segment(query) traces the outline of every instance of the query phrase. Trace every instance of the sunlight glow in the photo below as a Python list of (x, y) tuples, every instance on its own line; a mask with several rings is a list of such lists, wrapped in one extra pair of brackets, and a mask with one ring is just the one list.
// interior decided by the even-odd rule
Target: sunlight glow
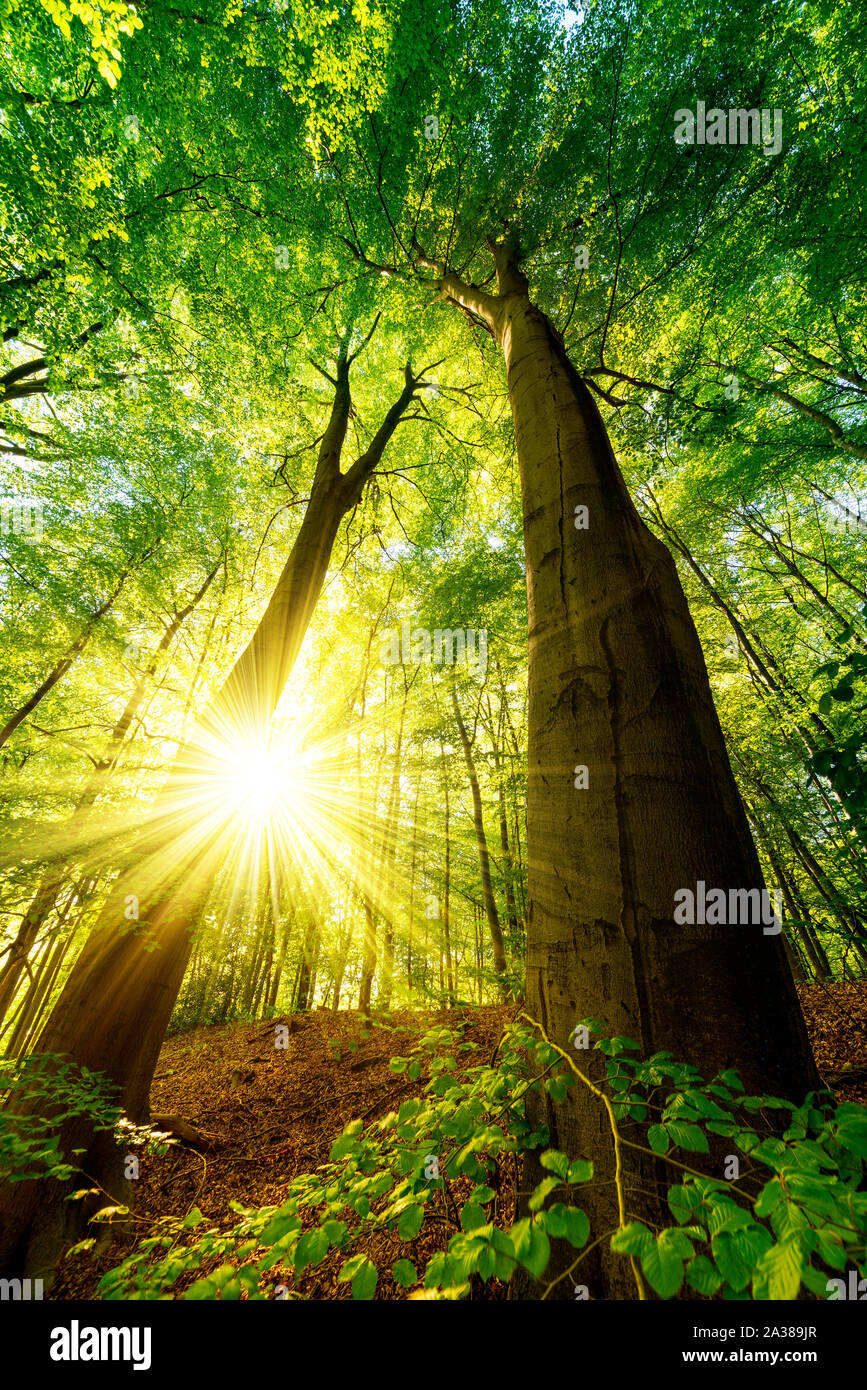
[(233, 758), (226, 791), (235, 813), (246, 819), (263, 823), (280, 814), (297, 814), (304, 799), (304, 782), (301, 758), (284, 749), (257, 747), (242, 750)]

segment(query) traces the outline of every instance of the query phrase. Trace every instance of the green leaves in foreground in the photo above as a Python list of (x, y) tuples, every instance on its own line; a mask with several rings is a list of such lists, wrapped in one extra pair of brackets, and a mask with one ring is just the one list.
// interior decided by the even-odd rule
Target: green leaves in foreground
[[(547, 1147), (547, 1129), (530, 1127), (523, 1099), (540, 1085), (539, 1074), (568, 1064), (530, 1027), (514, 1023), (505, 1033), (496, 1067), (472, 1064), (473, 1044), (461, 1043), (461, 1029), (431, 1028), (395, 1069), (400, 1075), (418, 1067), (421, 1092), (378, 1121), (349, 1123), (332, 1146), (329, 1164), (293, 1179), (283, 1205), (250, 1212), (235, 1204), (243, 1219), (229, 1233), (173, 1220), (101, 1281), (100, 1292), (107, 1298), (166, 1297), (180, 1276), (204, 1264), (219, 1266), (187, 1288), (184, 1298), (271, 1297), (267, 1273), (274, 1268), (289, 1285), (338, 1253), (338, 1279), (358, 1301), (372, 1300), (380, 1283), (376, 1256), (381, 1235), (407, 1248), (390, 1266), (394, 1282), (413, 1298), (459, 1300), (490, 1279), (510, 1280), (520, 1268), (544, 1294), (556, 1254), (558, 1276), (576, 1266), (594, 1233), (580, 1202), (582, 1187), (595, 1181), (592, 1161)], [(695, 1068), (660, 1053), (643, 1060), (630, 1039), (602, 1039), (596, 1045), (602, 1055), (623, 1156), (643, 1151), (649, 1161), (670, 1165), (672, 1183), (665, 1196), (672, 1223), (653, 1230), (634, 1210), (609, 1238), (612, 1253), (630, 1261), (647, 1289), (663, 1300), (694, 1293), (710, 1298), (772, 1300), (829, 1296), (831, 1275), (854, 1265), (867, 1277), (867, 1193), (863, 1192), (867, 1144), (867, 1109), (856, 1104), (835, 1105), (831, 1092), (811, 1093), (800, 1107), (774, 1097), (746, 1095), (737, 1075), (729, 1069), (705, 1083)], [(505, 1226), (500, 1206), (503, 1178), (520, 1155), (537, 1179), (517, 1220)], [(410, 1247), (431, 1229), (447, 1239), (422, 1267)], [(437, 1224), (425, 1223), (432, 1208)]]

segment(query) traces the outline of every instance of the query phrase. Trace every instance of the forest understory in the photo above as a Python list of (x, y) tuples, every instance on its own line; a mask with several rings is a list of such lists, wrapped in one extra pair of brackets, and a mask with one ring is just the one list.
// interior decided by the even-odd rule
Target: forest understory
[[(182, 1117), (209, 1141), (205, 1155), (180, 1145), (161, 1158), (143, 1164), (135, 1209), (135, 1238), (154, 1236), (161, 1218), (178, 1217), (196, 1205), (210, 1224), (229, 1229), (236, 1219), (229, 1205), (232, 1200), (255, 1206), (277, 1205), (285, 1199), (289, 1180), (326, 1162), (332, 1144), (351, 1120), (379, 1118), (412, 1096), (422, 1096), (424, 1082), (390, 1075), (388, 1064), (398, 1045), (398, 1029), (418, 1030), (437, 1023), (465, 1028), (464, 1036), (490, 1054), (516, 1007), (490, 1006), (419, 1013), (405, 1010), (377, 1017), (378, 1027), (355, 1010), (319, 1010), (251, 1024), (233, 1023), (193, 1029), (170, 1037), (163, 1046), (151, 1094), (152, 1111)], [(839, 1100), (867, 1104), (867, 982), (802, 985), (798, 990), (819, 1072)], [(49, 1299), (94, 1299), (100, 1278), (126, 1255), (129, 1246), (106, 1235), (99, 1248), (62, 1257)], [(336, 1249), (292, 1286), (301, 1298), (351, 1300), (351, 1286), (337, 1281), (342, 1256)], [(428, 1212), (424, 1230), (412, 1244), (411, 1257), (420, 1268), (460, 1228), (444, 1195), (438, 1210)], [(375, 1298), (389, 1300), (413, 1297), (387, 1273), (407, 1249), (395, 1235), (381, 1231), (365, 1248), (383, 1274)], [(515, 1217), (522, 1162), (501, 1162), (494, 1219), (509, 1224)], [(506, 1299), (508, 1286), (496, 1278), (485, 1284), (475, 1279), (470, 1298), (485, 1301)], [(273, 1049), (274, 1024), (290, 1026), (289, 1046), (284, 1052)], [(473, 1184), (461, 1177), (452, 1191), (457, 1204), (466, 1198)], [(272, 1298), (285, 1273), (278, 1264), (267, 1276)], [(193, 1273), (178, 1282), (178, 1295), (194, 1281)]]

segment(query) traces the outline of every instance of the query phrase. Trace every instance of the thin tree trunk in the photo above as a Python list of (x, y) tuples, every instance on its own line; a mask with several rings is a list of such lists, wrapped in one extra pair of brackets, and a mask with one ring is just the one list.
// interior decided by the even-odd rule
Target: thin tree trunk
[[(121, 574), (114, 588), (106, 599), (89, 617), (78, 635), (59, 658), (49, 673), (23, 704), (13, 713), (0, 731), (0, 747), (4, 744), (15, 730), (39, 704), (69, 670), (84, 649), (99, 621), (112, 608), (134, 568), (130, 565)], [(146, 558), (152, 553), (152, 549), (141, 558)]]
[(412, 1002), (413, 988), (413, 942), (415, 907), (415, 882), (418, 841), (418, 813), (421, 788), (421, 781), (418, 782), (414, 803), (409, 895), (407, 912), (408, 920), (407, 959), (407, 987), (410, 1003)]
[(509, 990), (504, 978), (507, 966), (500, 922), (491, 878), (489, 853), (484, 821), (480, 787), (470, 739), (459, 705), (455, 683), (452, 679), (449, 684), (452, 703), (470, 783), (473, 807), (473, 821), (479, 861), (484, 906), (492, 944), (494, 972), (500, 977), (500, 993), (503, 1000), (509, 999)]
[(400, 786), (401, 758), (405, 721), (409, 692), (404, 673), (405, 686), (394, 753), (392, 777), (389, 799), (384, 850), (384, 891), (380, 908), (384, 920), (383, 943), (383, 969), (380, 990), (380, 1006), (387, 1011), (391, 1004), (394, 970), (395, 900), (395, 869), (400, 809)]
[(441, 949), (441, 990), (443, 985), (442, 958), (445, 954), (445, 980), (447, 987), (447, 999), (450, 1007), (454, 1007), (454, 985), (453, 981), (450, 930), (451, 847), (450, 836), (450, 803), (448, 773), (444, 750), (441, 745), (441, 751), (444, 779), (444, 832), (445, 844), (444, 869), (443, 907), (441, 929), (442, 944)]
[(44, 1003), (48, 998), (70, 947), (75, 933), (74, 929), (64, 933), (56, 942), (52, 952), (45, 951), (47, 957), (45, 968), (40, 970), (29, 995), (25, 1001), (9, 1042), (8, 1050), (11, 1055), (19, 1055), (25, 1051), (30, 1038), (35, 1031)]

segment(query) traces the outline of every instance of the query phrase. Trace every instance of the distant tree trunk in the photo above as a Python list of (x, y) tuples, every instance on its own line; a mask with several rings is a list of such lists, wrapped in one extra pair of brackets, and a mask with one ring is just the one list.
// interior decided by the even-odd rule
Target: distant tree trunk
[[(863, 962), (867, 962), (867, 952), (856, 938), (864, 936), (867, 927), (862, 916), (857, 910), (848, 908), (834, 884), (800, 834), (779, 806), (774, 804), (774, 816), (781, 826), (801, 867), (821, 897), (828, 905), (830, 913), (838, 923), (840, 932)], [(753, 766), (752, 767), (741, 752), (736, 752), (736, 760), (750, 783), (761, 795), (768, 804), (774, 803), (772, 792)]]
[(380, 908), (384, 920), (383, 943), (383, 967), (380, 995), (380, 1006), (387, 1011), (390, 1007), (393, 987), (394, 967), (395, 870), (400, 811), (400, 785), (402, 748), (409, 689), (404, 673), (405, 686), (395, 747), (384, 844), (384, 890)]
[(318, 932), (315, 920), (311, 918), (304, 935), (302, 943), (302, 952), (296, 1006), (296, 1012), (306, 1012), (312, 1003), (313, 985), (316, 959), (318, 954)]
[[(677, 531), (665, 518), (655, 497), (647, 488), (646, 493), (652, 504), (652, 511), (662, 530), (730, 624), (754, 674), (756, 688), (764, 700), (773, 702), (787, 712), (808, 756), (821, 749), (835, 746), (835, 736), (822, 717), (812, 708), (804, 693), (797, 688), (777, 661), (755, 633), (750, 633), (729, 602), (707, 574)], [(847, 823), (858, 837), (863, 847), (867, 845), (867, 828), (857, 798), (853, 799), (846, 790), (831, 782), (831, 794), (841, 807)]]
[(266, 944), (267, 924), (264, 920), (260, 920), (255, 928), (252, 953), (248, 953), (248, 964), (246, 972), (246, 977), (240, 1003), (241, 1012), (247, 1014), (253, 1010), (253, 1002), (256, 995), (260, 973), (265, 956)]
[(8, 1054), (18, 1056), (25, 1052), (43, 1011), (72, 942), (75, 931), (74, 927), (59, 936), (51, 949), (48, 942), (38, 971), (24, 1000), (8, 1045)]
[[(105, 788), (107, 781), (116, 765), (122, 746), (162, 656), (185, 620), (202, 599), (223, 561), (222, 552), (220, 558), (190, 602), (167, 623), (148, 668), (137, 681), (82, 792), (70, 817), (63, 829), (64, 837), (71, 845), (82, 842), (85, 837), (92, 807)], [(35, 894), (23, 918), (16, 938), (0, 974), (0, 1023), (4, 1017), (17, 988), (27, 957), (40, 930), (54, 908), (68, 869), (68, 858), (64, 856), (44, 870)]]
[(352, 948), (356, 916), (355, 911), (355, 896), (351, 880), (347, 892), (345, 912), (346, 916), (346, 929), (340, 942), (334, 981), (333, 1010), (338, 1011), (347, 966)]
[(831, 974), (829, 962), (813, 930), (809, 909), (797, 894), (797, 889), (787, 873), (771, 836), (764, 827), (757, 811), (745, 802), (745, 807), (756, 830), (780, 887), (792, 928), (795, 932), (810, 962), (815, 978), (820, 981), (828, 980)]
[(446, 998), (450, 1007), (454, 1007), (455, 993), (452, 971), (452, 963), (450, 929), (451, 846), (450, 839), (450, 804), (448, 770), (443, 746), (441, 743), (441, 756), (444, 778), (444, 874), (443, 905), (441, 927), (441, 991), (443, 984), (442, 960), (445, 956), (445, 981), (447, 988)]
[(503, 1000), (509, 999), (509, 990), (504, 978), (507, 966), (499, 917), (491, 879), (489, 851), (485, 829), (480, 788), (471, 742), (459, 705), (455, 682), (450, 680), (450, 693), (469, 779), (473, 806), (473, 821), (479, 861), (484, 906), (492, 944), (494, 972), (500, 977), (500, 993)]
[[(701, 649), (672, 557), (639, 517), (624, 484), (595, 401), (570, 362), (559, 334), (530, 298), (513, 245), (494, 245), (498, 294), (486, 293), (436, 265), (440, 293), (485, 322), (503, 349), (522, 485), (529, 613), (529, 731), (527, 817), (530, 917), (527, 930), (527, 1011), (564, 1050), (578, 1020), (604, 1017), (614, 1032), (637, 1040), (645, 1056), (663, 1048), (711, 1073), (718, 1067), (738, 1067), (748, 1092), (780, 1095), (799, 1103), (819, 1081), (782, 941), (757, 925), (675, 924), (675, 892), (701, 881), (722, 889), (763, 889), (761, 871), (715, 712)], [(578, 1083), (556, 1107), (544, 1093), (527, 1096), (530, 1122), (549, 1124), (553, 1147), (594, 1159), (595, 1183), (581, 1197), (595, 1236), (619, 1226), (611, 1145), (595, 1095)], [(622, 1174), (634, 1214), (661, 1225), (670, 1221), (655, 1161), (627, 1149)], [(633, 1270), (601, 1240), (581, 1266), (581, 1279), (594, 1298), (635, 1299)], [(545, 1174), (534, 1153), (525, 1158), (522, 1187), (530, 1193)], [(562, 1274), (575, 1256), (557, 1251), (547, 1273)], [(571, 1281), (562, 1278), (551, 1296), (572, 1298)], [(528, 1281), (515, 1281), (516, 1292), (535, 1296)]]
[(415, 883), (418, 840), (418, 814), (421, 785), (420, 780), (416, 790), (414, 803), (409, 894), (407, 911), (408, 923), (407, 954), (407, 985), (408, 995), (411, 1003), (413, 991), (413, 941), (415, 906)]
[(516, 940), (518, 936), (518, 919), (514, 885), (515, 876), (508, 831), (508, 813), (504, 783), (502, 757), (498, 739), (491, 717), (491, 742), (498, 793), (500, 842), (502, 857), (508, 921), (512, 940)]
[[(78, 635), (57, 660), (49, 673), (24, 702), (10, 717), (0, 731), (0, 747), (4, 744), (18, 727), (67, 673), (86, 646), (99, 622), (114, 605), (134, 567), (129, 566), (121, 574), (109, 596), (88, 618)], [(153, 547), (141, 559), (147, 558), (152, 552)]]
[[(375, 908), (379, 891), (378, 887), (381, 862), (381, 851), (379, 855), (375, 843), (369, 842), (368, 852), (364, 857), (365, 862), (364, 869), (365, 881), (360, 885), (364, 918), (361, 971), (359, 990), (359, 1011), (366, 1015), (370, 1013), (373, 981), (377, 962), (377, 952)], [(373, 812), (375, 816), (378, 800), (380, 779), (382, 767), (382, 754), (379, 754), (373, 800)], [(359, 824), (364, 825), (370, 818), (363, 813), (360, 770), (358, 774), (359, 800)]]
[(267, 998), (274, 962), (275, 946), (274, 925), (269, 916), (265, 926), (265, 949), (252, 1006), (253, 1017), (258, 1019), (262, 1006), (263, 998)]
[(280, 953), (277, 965), (271, 985), (267, 1002), (269, 1008), (275, 1008), (276, 1004), (294, 919), (294, 906), (290, 903), (286, 920), (281, 923), (281, 938)]

